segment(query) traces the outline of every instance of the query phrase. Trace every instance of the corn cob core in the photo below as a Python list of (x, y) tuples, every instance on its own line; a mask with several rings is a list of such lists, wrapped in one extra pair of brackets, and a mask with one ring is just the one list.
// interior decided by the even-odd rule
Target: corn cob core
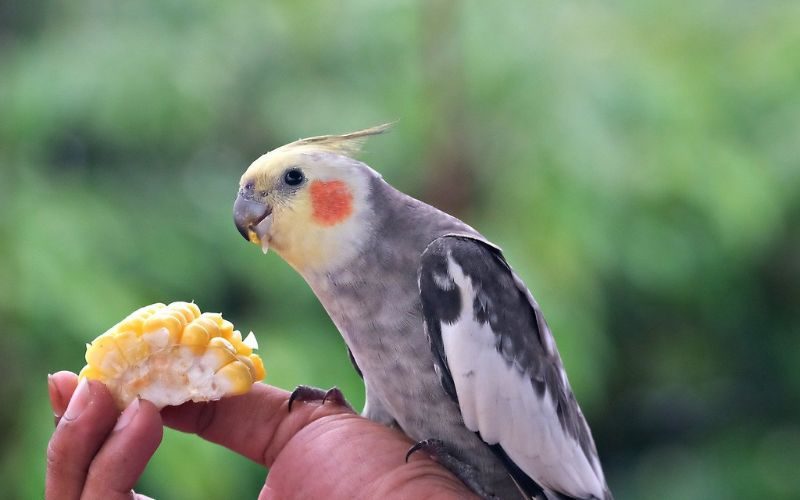
[(265, 372), (261, 358), (252, 352), (257, 346), (252, 331), (244, 341), (239, 331), (218, 313), (202, 313), (194, 303), (176, 302), (167, 305), (157, 303), (136, 310), (122, 321), (87, 345), (86, 364), (78, 377), (102, 381), (109, 389), (120, 409), (124, 408), (135, 398), (139, 397), (150, 401), (160, 408), (169, 405), (178, 405), (188, 401), (209, 401), (226, 396), (246, 393), (255, 382), (264, 378)]

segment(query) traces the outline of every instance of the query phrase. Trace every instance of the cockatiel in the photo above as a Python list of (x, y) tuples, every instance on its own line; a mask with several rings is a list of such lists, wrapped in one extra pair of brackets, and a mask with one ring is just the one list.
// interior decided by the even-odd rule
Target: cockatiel
[(234, 208), (234, 220), (241, 234), (251, 242), (273, 249), (307, 281), (342, 335), (367, 391), (363, 416), (398, 428), (424, 448), (484, 498), (554, 498), (611, 499), (589, 428), (568, 383), (555, 342), (535, 299), (506, 262), (499, 248), (465, 223), (393, 188), (374, 170), (354, 158), (366, 138), (387, 130), (386, 125), (347, 134), (302, 139), (268, 152), (253, 162), (242, 176)]

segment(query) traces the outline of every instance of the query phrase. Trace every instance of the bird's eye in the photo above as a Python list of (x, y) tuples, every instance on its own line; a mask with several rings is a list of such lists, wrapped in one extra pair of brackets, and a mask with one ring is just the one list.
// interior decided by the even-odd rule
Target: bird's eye
[(294, 186), (298, 185), (303, 182), (305, 178), (303, 172), (298, 169), (291, 169), (286, 172), (284, 176), (284, 180), (287, 185)]

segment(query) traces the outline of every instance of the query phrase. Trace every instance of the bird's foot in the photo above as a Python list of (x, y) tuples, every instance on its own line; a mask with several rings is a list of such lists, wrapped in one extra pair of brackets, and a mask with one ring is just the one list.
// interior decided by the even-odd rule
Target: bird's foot
[(298, 385), (290, 395), (288, 403), (288, 411), (292, 410), (293, 403), (297, 401), (302, 402), (320, 402), (324, 404), (329, 401), (344, 407), (355, 413), (355, 411), (345, 398), (342, 392), (336, 387), (326, 390), (303, 385)]
[(499, 497), (486, 490), (478, 479), (479, 475), (477, 469), (455, 457), (448, 449), (447, 445), (439, 439), (428, 439), (415, 443), (406, 453), (405, 461), (407, 462), (412, 454), (418, 451), (422, 451), (426, 453), (434, 460), (452, 472), (461, 481), (483, 499), (492, 500), (499, 500)]

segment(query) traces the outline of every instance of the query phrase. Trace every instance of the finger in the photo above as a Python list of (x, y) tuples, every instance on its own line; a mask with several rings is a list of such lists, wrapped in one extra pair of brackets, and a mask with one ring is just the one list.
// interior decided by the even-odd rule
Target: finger
[(68, 403), (78, 384), (78, 379), (76, 374), (68, 371), (61, 371), (48, 376), (48, 388), (50, 403), (54, 413), (55, 423), (57, 425), (66, 408)]
[(149, 401), (135, 399), (125, 410), (119, 418), (113, 430), (90, 466), (83, 492), (83, 498), (117, 500), (130, 500), (133, 496), (132, 489), (144, 470), (146, 465), (161, 442), (163, 431), (161, 418), (157, 408)]
[(256, 384), (248, 394), (208, 403), (189, 403), (176, 407), (169, 407), (162, 410), (162, 417), (165, 424), (180, 431), (197, 434), (207, 440), (222, 445), (259, 463), (269, 467), (288, 441), (303, 427), (324, 416), (339, 414), (353, 415), (346, 409), (338, 405), (326, 404), (306, 404), (293, 406), (292, 411), (288, 411), (289, 392), (264, 384)]
[(80, 496), (90, 464), (117, 420), (118, 411), (107, 388), (100, 382), (83, 380), (75, 390), (63, 415), (51, 438), (47, 451), (46, 496), (49, 500), (76, 499)]

